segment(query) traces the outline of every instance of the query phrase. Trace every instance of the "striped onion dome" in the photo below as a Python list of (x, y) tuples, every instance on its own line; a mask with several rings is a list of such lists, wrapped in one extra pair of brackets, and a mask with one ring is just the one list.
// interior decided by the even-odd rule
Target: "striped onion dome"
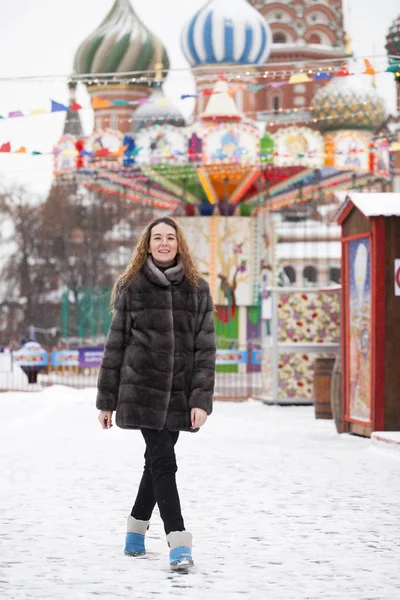
[(185, 26), (182, 33), (181, 42), (182, 48), (186, 58), (192, 67), (204, 64), (247, 64), (260, 65), (265, 63), (270, 53), (272, 38), (270, 28), (264, 17), (245, 0), (211, 0), (200, 9)]
[(386, 113), (384, 102), (374, 88), (362, 77), (356, 82), (354, 77), (335, 77), (326, 85), (318, 90), (311, 102), (311, 109), (312, 117), (319, 120), (318, 126), (323, 131), (346, 129), (374, 130), (384, 121)]
[(164, 78), (169, 67), (169, 60), (166, 50), (159, 39), (150, 32), (134, 11), (129, 0), (115, 0), (111, 10), (97, 29), (82, 42), (76, 53), (74, 63), (75, 73), (79, 75), (88, 74), (135, 72), (162, 68)]

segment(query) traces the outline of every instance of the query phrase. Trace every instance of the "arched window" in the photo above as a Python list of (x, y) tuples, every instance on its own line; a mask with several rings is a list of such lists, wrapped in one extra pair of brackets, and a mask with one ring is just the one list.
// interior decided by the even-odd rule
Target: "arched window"
[(279, 96), (274, 96), (273, 99), (273, 109), (275, 114), (277, 114), (279, 112), (280, 104), (280, 100)]
[(340, 276), (341, 278), (340, 268), (335, 267), (331, 267), (329, 271), (329, 278), (331, 283), (335, 283), (340, 284)]
[(317, 269), (313, 266), (308, 266), (304, 268), (303, 273), (303, 279), (304, 285), (310, 285), (317, 282)]
[(286, 43), (286, 37), (284, 33), (278, 32), (273, 34), (273, 43)]
[(308, 43), (311, 44), (321, 44), (321, 39), (319, 35), (315, 33), (312, 33), (308, 40)]
[(294, 284), (296, 281), (296, 273), (295, 269), (291, 266), (285, 266), (283, 269), (284, 272), (290, 283), (290, 284)]

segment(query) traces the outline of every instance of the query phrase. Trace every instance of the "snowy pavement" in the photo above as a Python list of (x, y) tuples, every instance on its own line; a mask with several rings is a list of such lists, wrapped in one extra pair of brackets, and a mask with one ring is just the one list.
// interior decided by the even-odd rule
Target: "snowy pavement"
[(193, 533), (195, 568), (187, 574), (171, 573), (168, 566), (168, 552), (158, 512), (154, 516), (147, 540), (148, 557), (135, 559), (123, 556), (125, 525), (141, 474), (144, 448), (139, 432), (100, 429), (94, 404), (95, 390), (74, 390), (55, 386), (39, 393), (6, 393), (0, 395), (0, 600), (88, 600), (184, 598), (188, 599), (321, 600), (398, 600), (400, 596), (400, 456), (373, 446), (369, 440), (335, 433), (333, 422), (315, 421), (312, 407), (268, 407), (258, 403), (216, 403), (214, 414), (200, 434), (182, 434), (177, 447), (180, 468), (178, 478), (186, 526)]

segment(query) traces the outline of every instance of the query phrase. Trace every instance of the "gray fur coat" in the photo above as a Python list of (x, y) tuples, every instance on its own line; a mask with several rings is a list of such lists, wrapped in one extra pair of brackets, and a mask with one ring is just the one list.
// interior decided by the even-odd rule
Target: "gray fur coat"
[(149, 428), (160, 430), (165, 427), (173, 431), (191, 430), (190, 412), (192, 408), (200, 408), (211, 414), (215, 374), (216, 347), (212, 299), (208, 284), (201, 278), (199, 290), (190, 284), (184, 276), (181, 263), (162, 272), (149, 257), (142, 270), (126, 289), (120, 291), (117, 297), (111, 325), (105, 346), (103, 359), (98, 379), (98, 390), (96, 406), (99, 410), (116, 411), (116, 424), (123, 429)]

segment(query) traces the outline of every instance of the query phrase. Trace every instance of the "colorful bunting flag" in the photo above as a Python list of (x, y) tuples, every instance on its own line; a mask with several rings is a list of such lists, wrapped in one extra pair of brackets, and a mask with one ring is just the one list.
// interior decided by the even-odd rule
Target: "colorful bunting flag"
[(82, 106), (76, 102), (74, 101), (71, 106), (69, 110), (73, 112), (76, 111), (78, 111), (82, 109)]
[(112, 104), (115, 106), (125, 106), (129, 105), (129, 102), (125, 100), (121, 99), (116, 99), (112, 101)]
[(38, 108), (40, 109), (34, 109), (30, 111), (30, 116), (37, 116), (45, 114), (49, 114), (47, 113), (49, 112), (42, 108)]
[(8, 117), (11, 118), (22, 117), (25, 115), (20, 111), (12, 111), (8, 113)]
[(313, 79), (314, 81), (330, 79), (334, 76), (331, 73), (323, 71), (317, 71), (314, 75)]
[(3, 143), (0, 147), (0, 152), (11, 152), (11, 146), (10, 142), (6, 142), (8, 143)]
[(373, 75), (372, 76), (377, 74), (377, 72), (373, 67), (371, 63), (368, 59), (364, 59), (365, 69), (365, 71), (361, 74), (371, 75)]
[(311, 81), (307, 74), (303, 73), (300, 73), (296, 74), (292, 74), (289, 79), (289, 84), (306, 83)]
[(278, 82), (271, 82), (267, 84), (269, 87), (274, 88), (272, 89), (278, 88), (282, 86), (287, 84), (289, 82), (287, 81), (280, 81)]
[(26, 153), (26, 147), (22, 147), (24, 146), (20, 147), (16, 152), (17, 153)]
[(262, 84), (258, 85), (249, 85), (248, 84), (247, 89), (252, 92), (256, 92), (266, 87), (265, 84)]
[(393, 73), (400, 73), (400, 62), (396, 62), (392, 64), (387, 67), (386, 72)]
[(353, 74), (349, 72), (347, 66), (346, 62), (345, 64), (342, 65), (341, 69), (337, 72), (335, 74), (336, 77), (344, 77), (352, 75)]
[(97, 97), (93, 97), (92, 100), (92, 105), (93, 109), (97, 109), (108, 108), (112, 106), (112, 105), (109, 101), (101, 99), (102, 98)]
[(53, 100), (51, 100), (51, 112), (59, 112), (68, 111), (68, 107), (63, 104), (57, 102)]

